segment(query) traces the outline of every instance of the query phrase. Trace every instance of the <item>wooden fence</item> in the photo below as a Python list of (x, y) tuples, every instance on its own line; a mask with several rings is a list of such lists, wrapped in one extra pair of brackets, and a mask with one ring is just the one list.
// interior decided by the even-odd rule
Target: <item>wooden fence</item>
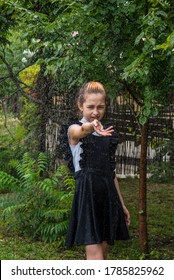
[[(119, 135), (119, 142), (116, 154), (116, 158), (117, 164), (116, 169), (116, 173), (121, 177), (138, 175), (139, 171), (139, 164), (141, 147), (140, 144), (140, 128), (134, 113), (140, 109), (135, 105), (131, 98), (125, 99), (119, 96), (119, 99), (109, 105), (109, 109), (107, 113), (106, 121), (112, 123), (116, 129)], [(148, 166), (156, 161), (170, 161), (171, 155), (168, 151), (164, 152), (164, 148), (166, 148), (166, 144), (172, 140), (174, 128), (174, 111), (172, 106), (171, 106), (160, 112), (159, 117), (150, 118), (149, 123), (149, 131), (147, 157), (147, 162)], [(47, 123), (46, 130), (46, 149), (52, 154), (56, 154), (55, 165), (59, 164), (59, 149), (60, 129), (60, 125), (66, 121), (68, 117), (72, 115), (75, 110), (75, 105), (70, 101), (65, 104), (62, 97), (54, 98), (53, 107), (53, 113)]]

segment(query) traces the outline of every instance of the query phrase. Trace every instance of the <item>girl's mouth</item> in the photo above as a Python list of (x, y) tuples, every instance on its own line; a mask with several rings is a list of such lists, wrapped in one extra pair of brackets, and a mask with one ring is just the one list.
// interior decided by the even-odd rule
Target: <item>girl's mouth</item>
[(92, 120), (96, 120), (94, 119), (98, 120), (100, 118), (98, 117), (91, 117)]

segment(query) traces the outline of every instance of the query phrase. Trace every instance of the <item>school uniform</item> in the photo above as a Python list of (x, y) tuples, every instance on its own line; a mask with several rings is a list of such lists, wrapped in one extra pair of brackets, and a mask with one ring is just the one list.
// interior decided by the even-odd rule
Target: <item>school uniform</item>
[[(71, 154), (67, 155), (69, 162), (69, 167), (73, 170), (76, 183), (74, 196), (70, 218), (68, 230), (65, 243), (65, 246), (99, 244), (106, 240), (109, 245), (113, 245), (115, 240), (125, 240), (129, 239), (129, 235), (122, 206), (114, 183), (115, 171), (115, 151), (118, 143), (118, 139), (117, 135), (109, 136), (101, 136), (94, 132), (79, 141), (78, 145), (69, 145)], [(83, 118), (79, 123), (80, 125), (87, 121)]]

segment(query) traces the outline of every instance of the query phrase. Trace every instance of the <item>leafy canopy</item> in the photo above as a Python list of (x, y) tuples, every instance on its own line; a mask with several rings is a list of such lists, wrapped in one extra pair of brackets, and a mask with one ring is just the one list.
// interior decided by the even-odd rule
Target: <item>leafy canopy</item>
[(7, 16), (7, 12), (3, 10), (3, 17), (9, 21), (5, 31), (2, 28), (1, 33), (7, 32), (7, 28), (12, 29), (19, 25), (21, 32), (20, 36), (22, 40), (26, 40), (29, 48), (34, 54), (33, 61), (39, 64), (46, 64), (46, 74), (50, 73), (56, 77), (60, 87), (70, 89), (75, 86), (81, 85), (84, 81), (91, 80), (99, 80), (105, 84), (112, 97), (121, 92), (130, 92), (141, 107), (140, 122), (144, 124), (151, 115), (157, 115), (161, 105), (168, 105), (170, 102), (170, 96), (173, 89), (173, 72), (174, 60), (173, 55), (174, 41), (173, 26), (174, 24), (173, 1), (160, 0), (160, 1), (153, 0), (143, 1), (110, 0), (106, 1), (98, 0), (89, 1), (85, 0), (81, 1), (74, 1), (70, 0), (66, 1), (13, 1), (3, 1), (3, 5), (8, 6), (13, 13), (12, 17)]

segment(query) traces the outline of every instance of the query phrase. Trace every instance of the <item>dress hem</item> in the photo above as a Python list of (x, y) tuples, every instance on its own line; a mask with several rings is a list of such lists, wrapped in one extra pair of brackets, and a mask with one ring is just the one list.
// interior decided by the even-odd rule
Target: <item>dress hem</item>
[(70, 245), (65, 243), (65, 247), (81, 246), (84, 246), (98, 244), (102, 244), (103, 242), (107, 242), (108, 244), (108, 245), (112, 246), (114, 245), (116, 241), (126, 241), (130, 240), (130, 237), (126, 237), (128, 238), (124, 238), (114, 239), (114, 241), (103, 240), (99, 241), (88, 242), (78, 243), (74, 242), (74, 243)]

